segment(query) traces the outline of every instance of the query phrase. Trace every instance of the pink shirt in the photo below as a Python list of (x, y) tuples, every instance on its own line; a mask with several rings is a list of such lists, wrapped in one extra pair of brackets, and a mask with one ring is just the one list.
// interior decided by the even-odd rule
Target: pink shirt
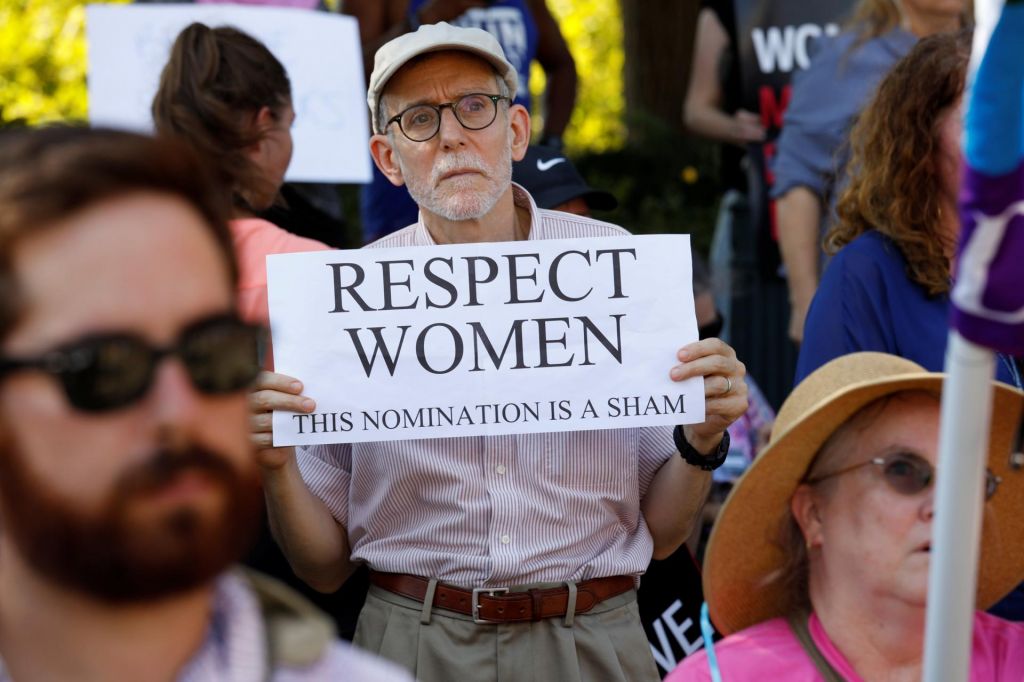
[(329, 250), (328, 246), (320, 242), (292, 234), (265, 220), (257, 218), (240, 218), (229, 221), (235, 253), (239, 267), (238, 299), (239, 313), (245, 321), (269, 326), (269, 311), (267, 294), (266, 256), (273, 254)]
[[(270, 222), (259, 218), (241, 218), (228, 221), (239, 269), (239, 278), (237, 294), (238, 311), (243, 320), (270, 328), (267, 289), (266, 256), (274, 254), (329, 250), (328, 246), (318, 241), (302, 237), (286, 231)], [(263, 364), (266, 369), (273, 370), (273, 356), (272, 345), (268, 337)]]
[[(725, 638), (715, 646), (723, 682), (779, 680), (786, 682), (817, 682), (822, 679), (785, 620), (776, 618), (751, 627)], [(970, 680), (978, 682), (1017, 682), (1024, 679), (1024, 624), (1009, 622), (983, 612), (975, 612)], [(817, 617), (812, 614), (809, 624), (811, 636), (825, 658), (840, 675), (849, 682), (863, 682), (840, 651), (833, 645)], [(701, 650), (686, 659), (665, 678), (665, 682), (711, 681), (706, 652)]]

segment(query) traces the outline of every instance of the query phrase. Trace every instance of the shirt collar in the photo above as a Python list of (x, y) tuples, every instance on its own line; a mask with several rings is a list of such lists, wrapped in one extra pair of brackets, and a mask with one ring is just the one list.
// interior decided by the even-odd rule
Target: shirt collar
[(233, 573), (227, 573), (218, 579), (216, 584), (210, 621), (207, 632), (200, 647), (184, 668), (178, 678), (178, 682), (231, 682), (266, 678), (268, 663), (264, 625), (259, 603), (243, 578)]

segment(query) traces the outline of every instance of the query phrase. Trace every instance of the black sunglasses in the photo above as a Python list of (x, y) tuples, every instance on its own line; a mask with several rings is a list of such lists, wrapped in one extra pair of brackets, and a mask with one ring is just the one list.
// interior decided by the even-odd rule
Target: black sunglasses
[[(804, 483), (815, 484), (827, 479), (847, 473), (868, 465), (880, 466), (884, 480), (896, 492), (909, 496), (917, 494), (929, 487), (934, 480), (934, 468), (931, 463), (919, 456), (912, 453), (899, 452), (883, 457), (878, 457), (829, 473), (804, 479)], [(989, 500), (994, 496), (1002, 479), (990, 470), (986, 469), (985, 499)]]
[(259, 353), (263, 328), (244, 323), (232, 314), (222, 314), (195, 322), (184, 329), (175, 344), (166, 348), (157, 348), (135, 335), (123, 333), (90, 335), (33, 358), (0, 358), (0, 378), (17, 371), (36, 370), (48, 373), (60, 380), (70, 404), (81, 411), (100, 412), (126, 407), (141, 398), (151, 387), (157, 365), (167, 355), (176, 355), (183, 361), (194, 387), (204, 394), (216, 395), (239, 391), (251, 385), (260, 371)]

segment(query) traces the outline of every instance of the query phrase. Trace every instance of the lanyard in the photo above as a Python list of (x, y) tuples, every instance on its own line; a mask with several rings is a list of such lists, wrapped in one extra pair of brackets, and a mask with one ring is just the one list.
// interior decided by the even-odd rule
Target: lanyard
[(709, 610), (706, 600), (702, 605), (700, 613), (700, 624), (712, 682), (722, 682), (721, 675), (713, 642), (714, 631), (709, 616)]

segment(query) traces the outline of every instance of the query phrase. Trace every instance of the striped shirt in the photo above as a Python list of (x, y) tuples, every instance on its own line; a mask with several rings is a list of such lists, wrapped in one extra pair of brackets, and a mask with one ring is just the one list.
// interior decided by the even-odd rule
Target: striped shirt
[[(431, 439), (308, 446), (298, 450), (298, 464), (306, 484), (324, 502), (348, 534), (354, 560), (363, 561), (376, 571), (417, 574), (464, 587), (519, 585), (538, 582), (577, 581), (614, 575), (641, 575), (652, 557), (653, 542), (640, 510), (640, 502), (658, 469), (675, 453), (670, 427)], [(513, 183), (514, 204), (531, 212), (530, 240), (621, 236), (629, 233), (617, 226), (565, 213), (538, 209), (529, 194)], [(435, 245), (421, 217), (417, 223), (373, 243), (367, 248)]]

